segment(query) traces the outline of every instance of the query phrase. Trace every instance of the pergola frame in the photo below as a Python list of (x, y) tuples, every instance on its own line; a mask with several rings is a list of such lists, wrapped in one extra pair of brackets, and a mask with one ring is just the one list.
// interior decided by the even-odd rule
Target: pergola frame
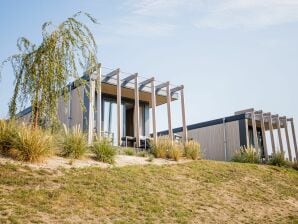
[(133, 74), (128, 76), (121, 80), (120, 75), (120, 69), (116, 69), (109, 73), (102, 79), (101, 68), (101, 64), (99, 64), (93, 68), (89, 69), (85, 74), (89, 75), (89, 83), (87, 84), (90, 88), (89, 104), (88, 139), (88, 144), (91, 145), (93, 141), (94, 123), (95, 92), (97, 91), (97, 134), (99, 139), (101, 139), (102, 127), (102, 113), (101, 109), (102, 101), (101, 97), (102, 93), (102, 88), (101, 83), (106, 82), (115, 77), (116, 77), (117, 82), (117, 142), (118, 146), (121, 146), (121, 130), (122, 126), (121, 119), (122, 119), (121, 112), (121, 103), (122, 97), (121, 88), (126, 86), (133, 81), (134, 85), (134, 99), (135, 103), (134, 108), (134, 127), (136, 142), (136, 147), (140, 147), (140, 126), (139, 122), (140, 117), (139, 106), (139, 91), (141, 91), (150, 84), (151, 94), (152, 117), (153, 137), (155, 143), (157, 140), (156, 113), (156, 96), (162, 89), (166, 88), (167, 113), (168, 117), (168, 122), (169, 138), (173, 141), (173, 133), (171, 121), (171, 104), (172, 98), (175, 93), (180, 91), (181, 97), (182, 120), (183, 124), (183, 140), (187, 142), (187, 133), (185, 109), (184, 94), (184, 87), (183, 85), (170, 89), (170, 83), (166, 82), (156, 86), (154, 77), (145, 80), (139, 83), (138, 77), (139, 79), (138, 73)]
[[(280, 150), (283, 154), (284, 152), (283, 141), (282, 137), (281, 128), (284, 128), (285, 132), (286, 141), (288, 152), (289, 161), (293, 161), (292, 150), (290, 142), (290, 139), (288, 127), (288, 122), (291, 122), (291, 127), (294, 146), (294, 150), (297, 161), (298, 155), (297, 142), (295, 130), (294, 125), (294, 118), (288, 118), (285, 116), (280, 117), (278, 114), (272, 116), (271, 113), (265, 113), (261, 110), (256, 112), (254, 109), (246, 109), (248, 110), (239, 111), (234, 114), (247, 114), (246, 118), (251, 119), (253, 129), (253, 133), (254, 143), (257, 137), (256, 126), (256, 121), (259, 121), (261, 125), (263, 143), (264, 149), (265, 159), (267, 160), (269, 159), (267, 142), (266, 135), (266, 125), (268, 124), (270, 135), (272, 148), (272, 152), (274, 155), (277, 151), (274, 137), (273, 128), (273, 123), (278, 131), (278, 138)], [(246, 130), (248, 130), (248, 125), (245, 121), (246, 126)], [(247, 144), (249, 142), (247, 139)]]

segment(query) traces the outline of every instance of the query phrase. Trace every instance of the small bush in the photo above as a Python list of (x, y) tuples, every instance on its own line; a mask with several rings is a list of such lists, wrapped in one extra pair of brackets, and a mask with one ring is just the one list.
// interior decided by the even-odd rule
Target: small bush
[(268, 162), (269, 165), (277, 166), (282, 167), (280, 166), (285, 166), (287, 165), (287, 161), (285, 160), (284, 153), (282, 152), (278, 152), (273, 155), (272, 156), (272, 157)]
[(61, 142), (62, 152), (61, 150), (61, 155), (65, 157), (70, 157), (76, 159), (80, 158), (87, 152), (88, 148), (87, 140), (85, 135), (81, 132), (80, 127), (81, 126), (76, 126), (74, 127), (70, 130), (69, 131), (65, 125), (64, 126), (64, 135)]
[(24, 125), (17, 124), (17, 122), (10, 120), (12, 121), (0, 121), (0, 151), (3, 155), (11, 157), (16, 160), (32, 162), (40, 162), (46, 157), (53, 153), (54, 147), (51, 135), (42, 130), (38, 128), (33, 129), (32, 127)]
[(256, 149), (251, 146), (249, 147), (241, 147), (235, 154), (232, 159), (233, 162), (248, 163), (260, 163), (260, 158), (259, 154)]
[(123, 151), (125, 155), (131, 156), (135, 155), (135, 150), (132, 148), (125, 148)]
[(148, 154), (144, 151), (139, 151), (136, 155), (140, 157), (146, 157), (147, 155)]
[(157, 158), (165, 158), (172, 159), (176, 161), (178, 161), (179, 160), (181, 156), (182, 148), (181, 144), (172, 141), (167, 137), (163, 136), (158, 138), (156, 143), (151, 143), (152, 147), (152, 154)]
[(9, 151), (12, 147), (13, 141), (16, 137), (18, 132), (18, 128), (16, 122), (12, 121), (10, 121), (0, 120), (0, 153), (4, 155), (8, 155)]
[(189, 141), (185, 143), (184, 150), (184, 156), (189, 159), (198, 160), (196, 159), (201, 159), (201, 149), (200, 144), (194, 141)]
[(91, 150), (95, 155), (95, 159), (99, 161), (112, 164), (113, 163), (114, 163), (116, 152), (116, 150), (107, 139), (103, 139), (100, 141), (96, 141), (91, 148)]
[(167, 154), (169, 150), (172, 146), (172, 144), (171, 140), (167, 137), (159, 137), (156, 143), (152, 143), (152, 151), (153, 155), (157, 158), (167, 158)]
[(173, 147), (170, 147), (167, 153), (167, 158), (172, 159), (176, 161), (178, 161), (180, 159), (182, 150), (180, 145), (176, 143), (175, 143), (171, 146)]

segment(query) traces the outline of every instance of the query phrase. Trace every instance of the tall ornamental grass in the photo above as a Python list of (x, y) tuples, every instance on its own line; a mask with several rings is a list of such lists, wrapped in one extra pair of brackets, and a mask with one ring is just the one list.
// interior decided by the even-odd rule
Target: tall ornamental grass
[(180, 159), (182, 152), (182, 148), (180, 143), (172, 142), (170, 138), (166, 136), (162, 136), (158, 138), (156, 143), (151, 143), (152, 147), (152, 154), (157, 158), (164, 158), (172, 159), (176, 161), (177, 161)]
[(115, 161), (116, 149), (114, 148), (109, 140), (104, 138), (105, 139), (95, 141), (93, 145), (91, 146), (91, 150), (95, 155), (95, 159), (101, 162), (103, 162), (113, 164)]
[(19, 124), (13, 120), (9, 121), (5, 121), (1, 120), (0, 123), (0, 152), (4, 155), (20, 161), (33, 162), (40, 162), (53, 153), (55, 147), (54, 147), (52, 135), (39, 128), (33, 128), (24, 124)]
[(200, 144), (192, 140), (187, 142), (186, 142), (184, 146), (184, 156), (189, 159), (195, 160), (200, 159), (202, 158), (201, 153), (201, 148)]
[(260, 155), (256, 149), (254, 147), (250, 146), (248, 147), (242, 147), (238, 150), (237, 150), (232, 159), (233, 162), (248, 163), (256, 163), (254, 164), (260, 163)]
[(85, 135), (81, 130), (79, 125), (74, 126), (72, 129), (68, 129), (64, 124), (64, 136), (62, 137), (60, 145), (61, 149), (61, 155), (65, 157), (69, 157), (74, 159), (78, 159), (82, 157), (86, 153), (88, 149), (88, 145), (86, 136)]

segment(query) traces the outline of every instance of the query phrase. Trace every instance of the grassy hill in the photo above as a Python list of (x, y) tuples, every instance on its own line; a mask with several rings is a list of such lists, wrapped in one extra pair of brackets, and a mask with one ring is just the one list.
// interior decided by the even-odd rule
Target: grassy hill
[(161, 166), (131, 166), (105, 169), (97, 168), (92, 168), (49, 170), (33, 170), (29, 167), (9, 164), (0, 165), (0, 223), (273, 223), (298, 223), (298, 172), (294, 170), (268, 166), (207, 161), (196, 161), (182, 164)]

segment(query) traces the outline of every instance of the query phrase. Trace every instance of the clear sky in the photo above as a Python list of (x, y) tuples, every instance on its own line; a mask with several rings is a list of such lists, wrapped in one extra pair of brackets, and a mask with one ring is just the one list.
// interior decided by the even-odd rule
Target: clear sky
[[(99, 20), (100, 25), (90, 26), (96, 38), (99, 50), (99, 60), (107, 67), (116, 68), (120, 67), (124, 71), (136, 73), (149, 77), (154, 76), (161, 81), (170, 81), (175, 85), (184, 84), (185, 88), (187, 112), (187, 123), (190, 124), (231, 115), (236, 111), (251, 107), (298, 118), (297, 89), (298, 83), (298, 0), (137, 0), (106, 1), (76, 0), (52, 0), (48, 1), (36, 0), (19, 1), (15, 0), (0, 0), (0, 7), (0, 61), (17, 52), (16, 43), (18, 37), (25, 36), (35, 43), (39, 43), (41, 39), (41, 25), (46, 21), (52, 21), (58, 24), (79, 10), (89, 12)], [(11, 98), (14, 78), (11, 69), (8, 65), (4, 71), (0, 86), (0, 117), (7, 116), (9, 98)], [(174, 102), (172, 108), (173, 114), (173, 128), (181, 125), (180, 106), (179, 102)], [(158, 130), (166, 129), (166, 109), (161, 107), (158, 111)]]

